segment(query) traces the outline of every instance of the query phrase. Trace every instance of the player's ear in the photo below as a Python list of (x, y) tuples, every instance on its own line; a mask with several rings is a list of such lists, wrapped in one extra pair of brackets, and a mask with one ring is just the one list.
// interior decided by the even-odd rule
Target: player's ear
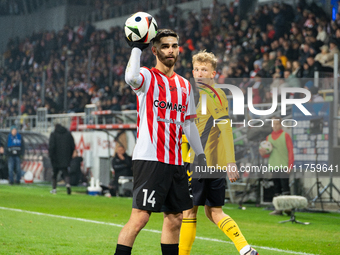
[(157, 51), (156, 46), (152, 46), (152, 49), (151, 47), (153, 55), (157, 56)]
[(211, 75), (211, 78), (214, 78), (216, 74), (216, 71), (214, 70)]

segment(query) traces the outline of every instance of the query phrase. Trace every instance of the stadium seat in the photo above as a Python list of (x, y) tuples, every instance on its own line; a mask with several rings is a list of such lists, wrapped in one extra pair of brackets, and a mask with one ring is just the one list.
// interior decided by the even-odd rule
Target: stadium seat
[(291, 210), (291, 218), (288, 220), (284, 221), (280, 221), (279, 223), (283, 223), (288, 222), (297, 223), (305, 225), (311, 224), (308, 222), (301, 222), (296, 220), (295, 214), (295, 210), (298, 209), (302, 209), (307, 207), (308, 203), (307, 199), (305, 197), (301, 196), (287, 195), (283, 195), (285, 196), (278, 196), (273, 198), (273, 203), (276, 210)]

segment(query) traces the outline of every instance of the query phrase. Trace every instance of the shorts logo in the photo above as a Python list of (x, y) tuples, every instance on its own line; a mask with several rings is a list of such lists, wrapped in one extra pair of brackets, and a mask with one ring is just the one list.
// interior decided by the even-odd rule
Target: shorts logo
[(156, 100), (154, 100), (154, 106), (158, 108), (158, 107), (162, 109), (168, 109), (172, 111), (182, 112), (186, 112), (186, 106), (184, 106), (180, 104), (173, 104), (172, 102), (168, 102)]

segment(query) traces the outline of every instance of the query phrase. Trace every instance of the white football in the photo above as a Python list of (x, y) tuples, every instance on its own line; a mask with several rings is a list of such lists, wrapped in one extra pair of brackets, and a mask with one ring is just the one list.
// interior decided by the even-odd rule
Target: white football
[(125, 23), (125, 34), (128, 39), (129, 40), (134, 42), (149, 43), (156, 36), (158, 28), (156, 20), (150, 14), (143, 12), (137, 12), (127, 19)]
[(268, 141), (263, 141), (261, 142), (259, 147), (264, 149), (266, 150), (266, 154), (267, 154), (271, 153), (273, 148), (271, 143)]

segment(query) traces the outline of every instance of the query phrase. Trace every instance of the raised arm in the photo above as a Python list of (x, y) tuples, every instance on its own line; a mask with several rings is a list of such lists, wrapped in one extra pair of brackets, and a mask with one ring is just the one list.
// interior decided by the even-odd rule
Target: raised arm
[(143, 85), (144, 79), (143, 75), (140, 72), (140, 61), (141, 55), (143, 50), (149, 46), (149, 44), (139, 43), (130, 41), (126, 38), (127, 42), (132, 49), (129, 61), (126, 68), (125, 75), (125, 79), (126, 83), (130, 85), (135, 90), (139, 89)]
[(131, 52), (131, 55), (125, 71), (125, 79), (126, 83), (133, 87), (134, 89), (138, 89), (142, 84), (144, 80), (143, 76), (140, 73), (140, 59), (142, 52), (139, 48), (133, 48)]

